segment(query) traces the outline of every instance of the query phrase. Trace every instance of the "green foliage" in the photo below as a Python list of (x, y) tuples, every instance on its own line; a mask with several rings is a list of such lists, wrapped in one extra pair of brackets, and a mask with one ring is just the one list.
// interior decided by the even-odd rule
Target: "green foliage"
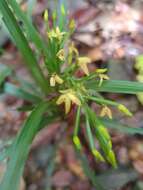
[[(32, 75), (37, 82), (41, 88), (45, 93), (47, 92), (47, 88), (46, 79), (45, 79), (37, 62), (36, 57), (29, 46), (28, 42), (21, 29), (16, 19), (14, 14), (13, 14), (6, 1), (2, 0), (1, 2), (0, 0), (0, 10), (3, 16), (3, 20), (9, 31), (10, 32), (13, 39), (17, 46), (21, 52), (25, 60), (25, 62)], [(12, 0), (11, 2), (13, 2)], [(15, 8), (14, 9), (15, 11)]]
[[(135, 94), (139, 92), (143, 92), (143, 83), (124, 81), (111, 81), (106, 74), (107, 69), (97, 69), (91, 73), (88, 68), (88, 64), (92, 61), (87, 57), (81, 57), (73, 42), (70, 41), (70, 37), (75, 29), (75, 22), (72, 20), (68, 22), (67, 16), (67, 12), (63, 4), (60, 7), (60, 11), (55, 10), (51, 16), (46, 9), (44, 16), (44, 20), (46, 28), (45, 36), (40, 36), (40, 35), (33, 25), (31, 21), (21, 9), (15, 0), (0, 0), (0, 11), (3, 17), (3, 20), (9, 31), (16, 45), (25, 59), (25, 65), (29, 70), (35, 82), (29, 82), (19, 78), (7, 67), (1, 69), (0, 85), (3, 92), (22, 99), (30, 104), (24, 105), (18, 110), (23, 111), (31, 111), (31, 113), (20, 132), (14, 140), (12, 144), (2, 157), (3, 158), (9, 158), (8, 163), (7, 170), (0, 187), (3, 190), (17, 190), (18, 183), (24, 167), (32, 141), (41, 128), (52, 122), (55, 122), (58, 117), (59, 121), (66, 117), (72, 109), (76, 117), (75, 122), (75, 126), (73, 134), (73, 141), (79, 153), (85, 152), (79, 135), (81, 122), (83, 121), (86, 129), (86, 136), (91, 153), (95, 158), (97, 162), (101, 161), (110, 163), (113, 167), (117, 167), (117, 161), (112, 146), (112, 141), (109, 133), (106, 127), (112, 127), (114, 126), (121, 131), (132, 134), (136, 133), (143, 134), (140, 129), (125, 127), (123, 131), (123, 125), (112, 119), (113, 115), (110, 106), (113, 106), (125, 115), (130, 117), (132, 114), (125, 106), (112, 100), (104, 99), (98, 92), (107, 92), (118, 93)], [(97, 116), (93, 109), (90, 108), (91, 102), (101, 105), (101, 117)], [(93, 180), (94, 177), (88, 172), (89, 177), (95, 186), (98, 185)], [(11, 76), (13, 83), (6, 81), (7, 76)], [(95, 144), (95, 140), (99, 141), (100, 147), (98, 150)], [(50, 16), (53, 22), (52, 26), (50, 26), (49, 21)], [(65, 112), (61, 113), (61, 109), (64, 104)], [(17, 23), (22, 20), (23, 28)], [(39, 63), (42, 57), (43, 63), (42, 67)], [(78, 75), (79, 69), (82, 73), (81, 77)], [(29, 43), (32, 43), (34, 48), (32, 50)]]
[(46, 111), (48, 107), (48, 103), (44, 102), (42, 103), (40, 103), (33, 111), (25, 123), (22, 129), (14, 141), (11, 146), (10, 153), (8, 156), (10, 161), (8, 162), (7, 171), (0, 186), (0, 189), (4, 189), (6, 190), (13, 189), (17, 189), (17, 188), (19, 184), (19, 180), (23, 170), (24, 164), (26, 160), (29, 151), (29, 147), (32, 142), (33, 139), (41, 127), (42, 123), (43, 115)]

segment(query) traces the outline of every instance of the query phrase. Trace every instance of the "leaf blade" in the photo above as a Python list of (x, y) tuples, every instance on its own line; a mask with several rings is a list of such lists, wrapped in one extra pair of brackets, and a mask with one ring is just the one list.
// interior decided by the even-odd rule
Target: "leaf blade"
[(30, 71), (32, 75), (35, 80), (39, 85), (44, 92), (47, 93), (48, 89), (47, 90), (47, 85), (46, 80), (37, 62), (36, 58), (34, 54), (29, 46), (28, 42), (26, 39), (26, 38), (22, 32), (22, 31), (19, 26), (15, 17), (8, 5), (6, 1), (5, 0), (1, 0), (0, 3), (0, 10), (3, 16), (4, 23), (5, 23), (16, 45), (21, 52), (23, 56), (24, 60), (25, 58), (25, 63), (27, 67)]
[(115, 120), (112, 120), (100, 118), (100, 119), (105, 126), (105, 127), (119, 130), (121, 132), (126, 133), (132, 135), (138, 134), (143, 135), (143, 129), (141, 128), (130, 127), (130, 126), (123, 124)]
[[(7, 170), (0, 185), (0, 189), (10, 190), (13, 189), (17, 190), (19, 182), (20, 177), (23, 171), (25, 161), (28, 155), (29, 151), (29, 147), (31, 144), (35, 136), (39, 130), (41, 126), (40, 125), (42, 118), (43, 113), (47, 110), (48, 106), (48, 104), (44, 102), (42, 102), (35, 108), (25, 123), (23, 128), (21, 130), (17, 137), (12, 145), (12, 149), (10, 150), (14, 153), (10, 155), (10, 159), (8, 163)], [(15, 183), (12, 182), (14, 181)]]
[(7, 94), (14, 96), (18, 98), (20, 98), (27, 101), (33, 102), (33, 103), (41, 101), (41, 98), (24, 90), (24, 89), (18, 87), (12, 84), (7, 82), (7, 83), (4, 84), (4, 92)]
[(99, 86), (99, 81), (91, 80), (93, 81), (88, 81), (86, 84), (86, 86), (88, 89), (95, 90), (99, 92), (105, 92), (118, 93), (133, 94), (137, 94), (139, 92), (143, 92), (143, 83), (136, 82), (130, 81), (113, 80), (108, 80), (103, 82), (101, 86)]

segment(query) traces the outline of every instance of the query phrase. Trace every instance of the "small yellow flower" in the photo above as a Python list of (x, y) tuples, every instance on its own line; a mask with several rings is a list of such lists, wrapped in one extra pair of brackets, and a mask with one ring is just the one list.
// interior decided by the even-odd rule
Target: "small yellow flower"
[(53, 74), (50, 79), (50, 86), (53, 87), (57, 84), (55, 83), (62, 84), (64, 82), (62, 78), (60, 78), (57, 74)]
[(48, 32), (48, 36), (51, 41), (53, 38), (57, 39), (60, 43), (66, 33), (65, 32), (61, 32), (59, 28), (60, 27), (56, 27), (55, 31), (54, 28), (52, 31)]
[(101, 117), (108, 116), (111, 120), (112, 118), (112, 113), (111, 109), (106, 106), (104, 106), (101, 111), (100, 115)]
[(83, 71), (86, 75), (89, 75), (89, 71), (87, 65), (87, 64), (91, 63), (91, 59), (87, 57), (79, 57), (77, 61), (77, 62), (79, 66)]
[(68, 57), (68, 64), (72, 64), (73, 58), (80, 56), (79, 55), (79, 53), (73, 42), (70, 44), (69, 43)]
[(99, 74), (100, 82), (99, 81), (99, 86), (101, 86), (104, 80), (109, 80), (110, 78), (105, 74)]
[(77, 57), (79, 54), (79, 53), (76, 47), (75, 48), (75, 44), (72, 42), (69, 47), (69, 52), (70, 56), (72, 54), (73, 55), (74, 53)]
[(76, 47), (75, 46), (74, 42), (72, 42), (69, 46), (69, 54), (75, 54), (77, 57), (79, 54), (79, 53)]
[(45, 10), (44, 15), (44, 21), (47, 22), (48, 20), (48, 10)]
[(62, 61), (65, 61), (65, 53), (64, 49), (63, 49), (59, 50), (59, 51), (56, 56)]
[(62, 94), (58, 99), (56, 103), (58, 104), (56, 105), (59, 105), (63, 103), (65, 104), (65, 112), (66, 114), (69, 113), (69, 112), (71, 108), (72, 103), (74, 103), (79, 106), (81, 106), (81, 102), (78, 97), (77, 98), (76, 92), (71, 89), (66, 90), (60, 91)]
[(132, 114), (124, 105), (120, 104), (118, 107), (119, 110), (126, 115), (131, 117), (132, 115)]

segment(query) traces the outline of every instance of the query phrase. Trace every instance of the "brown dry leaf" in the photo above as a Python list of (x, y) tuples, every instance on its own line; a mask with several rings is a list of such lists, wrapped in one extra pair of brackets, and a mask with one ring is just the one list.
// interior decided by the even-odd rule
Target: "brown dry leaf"
[(100, 48), (94, 48), (90, 50), (89, 51), (87, 54), (88, 57), (94, 62), (95, 61), (102, 60), (103, 56), (103, 53)]
[(85, 174), (84, 173), (83, 169), (79, 161), (77, 160), (73, 146), (68, 144), (68, 145), (65, 146), (64, 149), (66, 156), (65, 154), (66, 158), (67, 166), (71, 172), (82, 180), (85, 180), (86, 178)]
[(91, 190), (91, 188), (89, 182), (90, 181), (77, 180), (79, 181), (77, 181), (71, 185), (71, 190)]
[(138, 140), (137, 140), (134, 142), (133, 143), (129, 152), (129, 154), (130, 158), (134, 161), (135, 160), (142, 160), (143, 162), (143, 142)]
[(135, 160), (137, 161), (133, 162), (133, 165), (136, 170), (141, 174), (143, 174), (143, 160)]
[(69, 165), (68, 166), (71, 172), (78, 177), (83, 180), (87, 179), (86, 178), (86, 177), (84, 173), (83, 169), (78, 161), (75, 162), (71, 163), (73, 162), (69, 163)]
[(79, 26), (87, 24), (87, 23), (95, 18), (99, 13), (100, 12), (99, 9), (97, 9), (91, 6), (83, 8), (77, 10), (72, 16), (77, 22), (78, 27)]
[(73, 177), (71, 173), (69, 171), (65, 170), (59, 170), (61, 171), (57, 171), (52, 178), (52, 182), (53, 186), (58, 187), (64, 187), (68, 186), (72, 183), (73, 179)]
[(130, 149), (129, 154), (129, 156), (133, 163), (134, 168), (140, 173), (143, 174), (143, 142), (139, 140), (137, 140), (133, 142)]
[(74, 40), (75, 40), (81, 43), (88, 45), (90, 47), (94, 47), (95, 46), (94, 41), (93, 35), (92, 37), (90, 34), (75, 34), (74, 36)]

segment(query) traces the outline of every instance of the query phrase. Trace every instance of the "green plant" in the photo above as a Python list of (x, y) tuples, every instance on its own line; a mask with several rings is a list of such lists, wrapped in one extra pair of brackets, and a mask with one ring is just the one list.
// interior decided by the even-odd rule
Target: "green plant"
[[(24, 125), (6, 152), (1, 157), (1, 159), (9, 157), (8, 161), (7, 170), (0, 185), (0, 189), (5, 190), (17, 189), (20, 177), (23, 171), (24, 165), (28, 155), (31, 143), (36, 135), (42, 128), (51, 123), (65, 119), (66, 120), (71, 109), (73, 110), (75, 117), (75, 126), (73, 134), (73, 141), (77, 149), (80, 153), (84, 152), (82, 144), (79, 137), (80, 123), (83, 122), (85, 126), (87, 138), (91, 152), (97, 161), (109, 162), (114, 167), (118, 166), (112, 146), (111, 138), (106, 127), (113, 127), (132, 134), (138, 133), (142, 134), (143, 133), (141, 129), (129, 128), (112, 119), (112, 113), (109, 106), (113, 106), (127, 116), (132, 116), (132, 113), (123, 105), (114, 101), (105, 99), (99, 92), (111, 92), (118, 93), (135, 94), (139, 92), (143, 92), (143, 83), (124, 81), (111, 81), (106, 74), (107, 69), (97, 69), (92, 72), (89, 71), (88, 66), (92, 61), (87, 57), (80, 57), (78, 51), (74, 45), (70, 40), (70, 37), (74, 31), (75, 27), (75, 22), (72, 20), (68, 22), (67, 19), (67, 13), (63, 4), (59, 6), (60, 8), (60, 13), (55, 10), (52, 15), (53, 26), (49, 26), (49, 18), (48, 11), (45, 11), (44, 18), (46, 29), (44, 41), (24, 12), (23, 13), (15, 0), (0, 0), (0, 10), (3, 20), (9, 31), (14, 42), (22, 54), (25, 60), (25, 64), (34, 80), (34, 83), (30, 83), (26, 80), (20, 79), (16, 75), (12, 69), (1, 65), (0, 74), (0, 84), (2, 87), (3, 92), (23, 99), (30, 103), (18, 109), (22, 111), (30, 111), (31, 113)], [(99, 117), (91, 107), (91, 102), (101, 105), (101, 113)], [(95, 146), (95, 138), (97, 139), (100, 145), (102, 152), (99, 151)], [(5, 82), (7, 76), (11, 76), (16, 83)], [(33, 51), (29, 45), (31, 43), (35, 46)], [(61, 112), (62, 105), (65, 105), (65, 111)], [(18, 23), (19, 19), (23, 24), (22, 28)], [(42, 57), (43, 62), (42, 65), (38, 63)], [(82, 71), (82, 75), (79, 75), (79, 70)]]

